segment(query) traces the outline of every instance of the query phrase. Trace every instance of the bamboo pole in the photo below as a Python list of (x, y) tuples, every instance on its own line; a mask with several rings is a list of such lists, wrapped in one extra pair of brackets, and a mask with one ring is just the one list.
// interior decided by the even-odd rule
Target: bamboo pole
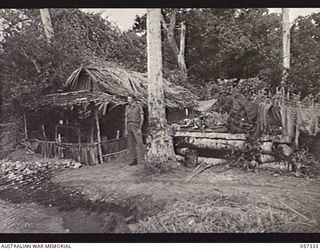
[(97, 134), (98, 146), (98, 152), (100, 163), (103, 163), (102, 149), (101, 144), (101, 138), (100, 127), (98, 114), (98, 110), (95, 108), (94, 112), (95, 114), (95, 118), (97, 130)]
[(44, 127), (44, 124), (41, 124), (41, 128), (44, 139), (45, 140), (44, 145), (44, 150), (43, 154), (46, 159), (48, 155), (47, 151), (48, 153), (48, 148), (47, 139)]

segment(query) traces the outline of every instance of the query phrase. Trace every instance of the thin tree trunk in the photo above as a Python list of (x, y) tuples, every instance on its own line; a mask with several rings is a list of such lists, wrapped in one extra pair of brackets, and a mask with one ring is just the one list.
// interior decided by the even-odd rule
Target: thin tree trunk
[(50, 9), (40, 9), (41, 18), (45, 34), (48, 44), (51, 43), (52, 40), (54, 35), (53, 25), (52, 24), (50, 15), (49, 10)]
[(147, 16), (147, 28), (148, 62), (148, 78), (149, 82), (148, 87), (148, 100), (149, 122), (149, 129), (150, 133), (148, 139), (148, 143), (147, 162), (152, 165), (163, 168), (174, 166), (175, 160), (175, 155), (172, 140), (168, 130), (165, 111), (165, 107), (162, 77), (162, 61), (161, 38), (161, 25), (160, 21), (161, 17), (161, 9), (148, 9)]
[(172, 13), (169, 18), (170, 18), (170, 21), (168, 26), (162, 14), (161, 16), (161, 20), (164, 28), (166, 30), (167, 38), (172, 49), (176, 57), (179, 69), (183, 76), (186, 77), (187, 75), (187, 70), (185, 60), (185, 44), (186, 26), (183, 22), (181, 23), (180, 44), (180, 49), (178, 48), (177, 43), (174, 36), (174, 31), (176, 23), (176, 13)]
[(183, 76), (187, 76), (187, 70), (185, 60), (185, 40), (186, 30), (186, 26), (184, 22), (181, 22), (181, 26), (180, 41), (180, 49), (178, 57), (178, 62), (180, 70), (183, 74)]
[(26, 59), (30, 60), (33, 64), (38, 74), (39, 73), (40, 75), (41, 71), (41, 68), (37, 60), (27, 54), (26, 50), (22, 47), (21, 48), (21, 49), (23, 53), (23, 54), (26, 58)]
[(282, 22), (283, 28), (283, 49), (282, 53), (283, 61), (283, 70), (282, 74), (281, 85), (282, 87), (286, 87), (286, 84), (289, 73), (290, 65), (290, 30), (289, 13), (289, 9), (287, 8), (283, 8), (282, 11), (282, 18), (283, 24)]

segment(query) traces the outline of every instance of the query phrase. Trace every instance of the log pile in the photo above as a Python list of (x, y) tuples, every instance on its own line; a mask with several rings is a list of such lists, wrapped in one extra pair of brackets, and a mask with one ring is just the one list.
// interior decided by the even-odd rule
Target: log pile
[[(174, 131), (174, 139), (175, 151), (178, 156), (179, 160), (189, 161), (190, 155), (190, 150), (194, 151), (195, 150), (199, 152), (199, 156), (195, 164), (206, 163), (204, 164), (215, 165), (221, 164), (227, 162), (227, 157), (232, 152), (241, 152), (245, 153), (250, 150), (248, 138), (247, 134), (236, 134), (224, 133), (192, 131), (180, 131)], [(281, 155), (284, 160), (289, 157), (293, 152), (285, 139), (280, 135), (263, 135), (259, 140), (259, 155), (255, 162), (259, 164), (259, 168), (270, 168), (288, 171), (292, 171), (292, 167), (285, 164), (285, 162), (276, 162), (279, 155)], [(205, 151), (208, 152), (212, 152), (210, 156), (207, 152), (205, 157), (200, 153)], [(218, 152), (223, 152), (222, 154)]]
[[(220, 150), (248, 151), (247, 135), (243, 134), (215, 133), (213, 132), (197, 132), (181, 131), (177, 131), (174, 135), (174, 142), (176, 148), (189, 148), (199, 150), (203, 149)], [(278, 137), (265, 136), (260, 139), (261, 145), (261, 152), (268, 155), (272, 154), (273, 150), (273, 140), (277, 139)]]

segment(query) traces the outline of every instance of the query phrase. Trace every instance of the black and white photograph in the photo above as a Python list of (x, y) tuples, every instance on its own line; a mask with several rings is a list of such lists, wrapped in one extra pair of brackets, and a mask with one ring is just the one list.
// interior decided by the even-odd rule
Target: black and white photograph
[(128, 234), (149, 235), (153, 234), (250, 233), (320, 233), (320, 8), (144, 8), (0, 8), (0, 83), (1, 87), (0, 142), (0, 234)]

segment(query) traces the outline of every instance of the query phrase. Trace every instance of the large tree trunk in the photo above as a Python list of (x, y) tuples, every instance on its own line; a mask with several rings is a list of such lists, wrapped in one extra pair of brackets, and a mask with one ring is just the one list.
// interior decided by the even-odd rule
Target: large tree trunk
[(40, 9), (41, 18), (45, 34), (48, 44), (51, 43), (52, 39), (53, 39), (54, 33), (53, 27), (50, 16), (49, 9)]
[(282, 23), (283, 31), (282, 29), (283, 35), (283, 49), (282, 53), (283, 61), (283, 70), (282, 74), (281, 85), (282, 87), (286, 87), (286, 84), (289, 73), (290, 65), (290, 30), (289, 13), (289, 9), (287, 8), (283, 8), (282, 11)]
[(161, 13), (161, 9), (148, 9), (147, 14), (147, 28), (148, 62), (148, 78), (149, 82), (148, 89), (148, 100), (149, 122), (149, 135), (148, 140), (147, 163), (151, 164), (151, 165), (163, 168), (174, 166), (175, 160), (175, 155), (171, 136), (169, 134), (165, 112), (165, 108), (162, 73), (162, 61), (161, 38), (161, 26), (160, 21)]

